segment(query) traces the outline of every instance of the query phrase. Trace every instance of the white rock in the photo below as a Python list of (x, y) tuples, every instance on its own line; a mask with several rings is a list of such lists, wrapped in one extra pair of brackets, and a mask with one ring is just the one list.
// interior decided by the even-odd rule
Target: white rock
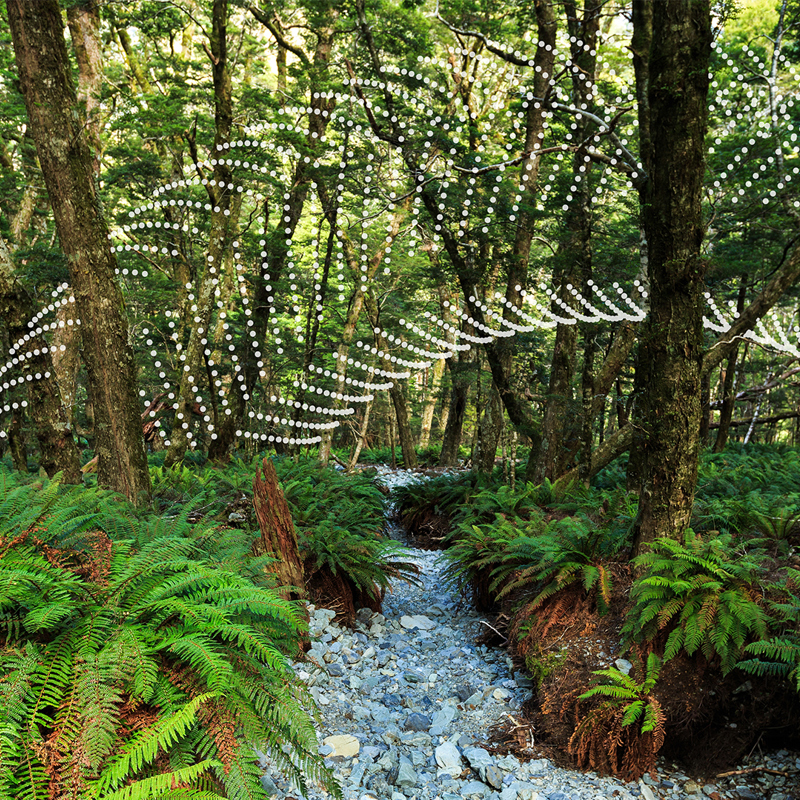
[(448, 741), (440, 745), (436, 748), (434, 753), (436, 762), (439, 767), (454, 776), (460, 774), (461, 770), (461, 755), (454, 743)]
[(651, 788), (646, 784), (642, 781), (640, 781), (639, 786), (642, 796), (646, 800), (656, 800), (655, 796)]
[(633, 665), (630, 661), (623, 659), (617, 659), (614, 663), (617, 669), (624, 674), (627, 675), (629, 674), (631, 670)]
[(418, 614), (416, 615), (403, 615), (400, 620), (400, 624), (403, 628), (410, 629), (417, 628), (421, 630), (431, 630), (437, 626), (435, 622), (431, 620), (425, 615)]
[(361, 746), (357, 738), (349, 734), (327, 736), (323, 741), (324, 744), (333, 748), (332, 756), (355, 757), (358, 753)]

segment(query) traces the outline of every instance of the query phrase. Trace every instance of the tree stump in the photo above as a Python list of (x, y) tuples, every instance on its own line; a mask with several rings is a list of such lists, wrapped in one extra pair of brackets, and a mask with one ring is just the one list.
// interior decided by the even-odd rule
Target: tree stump
[(262, 537), (254, 542), (253, 551), (255, 555), (270, 554), (277, 560), (268, 568), (276, 577), (280, 588), (279, 592), (284, 599), (296, 599), (305, 597), (305, 590), (303, 566), (299, 553), (296, 533), (288, 504), (279, 483), (273, 463), (269, 458), (263, 458), (263, 478), (258, 468), (253, 481), (254, 506)]

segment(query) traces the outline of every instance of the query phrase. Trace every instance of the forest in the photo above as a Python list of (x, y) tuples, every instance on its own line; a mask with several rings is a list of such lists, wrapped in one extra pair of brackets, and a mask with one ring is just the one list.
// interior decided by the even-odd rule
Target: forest
[[(314, 657), (320, 608), (352, 646), (404, 586), (426, 585), (417, 554), (441, 551), (441, 581), (481, 616), (480, 648), (502, 647), (529, 696), (490, 736), (492, 754), (552, 762), (638, 784), (670, 758), (705, 776), (724, 775), (758, 747), (800, 747), (800, 142), (800, 1), (782, 0), (5, 0), (0, 6), (0, 630), (0, 798), (269, 798), (262, 759), (300, 791), (347, 798), (440, 797), (384, 778), (375, 761), (362, 785), (344, 786), (340, 760), (320, 751), (319, 687), (334, 676)], [(781, 800), (800, 773), (800, 759), (769, 792)], [(490, 797), (524, 798), (496, 786), (473, 764)]]

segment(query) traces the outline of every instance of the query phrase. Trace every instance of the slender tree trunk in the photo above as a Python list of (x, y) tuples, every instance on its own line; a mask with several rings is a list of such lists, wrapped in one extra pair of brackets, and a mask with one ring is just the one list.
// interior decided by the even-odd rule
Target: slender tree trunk
[(364, 410), (363, 417), (357, 437), (353, 452), (349, 461), (347, 468), (348, 472), (353, 470), (357, 463), (365, 443), (370, 419), (372, 406), (374, 401), (371, 400), (366, 403)]
[(398, 434), (405, 468), (410, 469), (417, 467), (417, 463), (413, 437), (409, 422), (407, 401), (401, 384), (395, 381), (392, 387), (389, 391), (395, 413)]
[[(169, 445), (164, 462), (167, 467), (183, 459), (193, 435), (190, 431), (193, 407), (200, 386), (209, 384), (209, 394), (214, 395), (216, 388), (208, 373), (206, 344), (217, 292), (215, 281), (221, 277), (235, 231), (241, 206), (241, 195), (234, 195), (225, 189), (208, 186), (207, 191), (215, 209), (212, 213), (208, 247), (204, 267), (198, 275), (197, 297), (189, 315), (193, 322), (182, 361), (183, 367)], [(214, 92), (215, 114), (215, 148), (230, 140), (233, 128), (232, 83), (227, 49), (228, 0), (214, 0), (212, 8), (212, 24), (210, 34), (210, 51)], [(220, 438), (220, 430), (234, 414), (230, 398), (240, 398), (243, 393), (239, 385), (237, 372), (232, 377), (227, 403), (215, 414), (212, 441)], [(224, 187), (232, 182), (232, 170), (219, 159), (214, 168), (215, 183)]]
[[(547, 398), (541, 428), (541, 439), (534, 469), (527, 479), (539, 485), (544, 479), (555, 480), (564, 469), (568, 458), (565, 451), (570, 449), (566, 441), (568, 429), (575, 427), (575, 409), (573, 405), (572, 381), (575, 370), (579, 325), (559, 324), (556, 333)], [(572, 167), (576, 198), (566, 213), (565, 238), (557, 254), (553, 282), (560, 299), (574, 307), (578, 305), (570, 290), (574, 287), (584, 288), (591, 277), (591, 194), (589, 184), (591, 161), (585, 159), (585, 153), (579, 149), (573, 157)], [(570, 1), (565, 4), (569, 31), (573, 40), (571, 56), (580, 69), (573, 74), (574, 106), (592, 108), (593, 99), (586, 76), (593, 80), (596, 70), (596, 48), (601, 4), (589, 1), (579, 19), (575, 2)], [(584, 141), (590, 123), (583, 117), (576, 119), (574, 135), (577, 141)], [(578, 449), (581, 436), (577, 434), (573, 451)], [(563, 313), (554, 301), (553, 312)], [(582, 42), (579, 48), (575, 39)]]
[(707, 127), (708, 72), (711, 48), (711, 14), (708, 0), (664, 0), (652, 4), (652, 39), (649, 56), (648, 109), (640, 109), (652, 140), (643, 150), (643, 160), (649, 177), (642, 190), (642, 217), (648, 245), (650, 310), (641, 332), (636, 374), (633, 448), (629, 467), (640, 490), (639, 511), (635, 525), (634, 552), (639, 553), (658, 536), (680, 537), (690, 522), (697, 475), (699, 452), (700, 407), (705, 265), (700, 253), (704, 233), (701, 202), (705, 159), (704, 140)]
[(421, 423), (421, 431), (419, 443), (420, 448), (427, 448), (429, 444), (435, 410), (439, 397), (442, 377), (445, 369), (444, 359), (437, 359), (429, 373), (429, 383), (427, 396), (423, 408)]
[(452, 385), (445, 429), (443, 434), (442, 447), (439, 460), (439, 466), (446, 467), (452, 467), (457, 465), (470, 387), (472, 380), (472, 372), (474, 365), (474, 350), (459, 351), (457, 363), (450, 363)]
[(136, 503), (149, 494), (150, 486), (137, 393), (136, 367), (128, 340), (128, 330), (121, 293), (115, 279), (116, 260), (109, 244), (109, 233), (96, 195), (91, 152), (78, 116), (74, 115), (76, 100), (63, 33), (63, 24), (57, 0), (7, 0), (7, 8), (21, 88), (63, 251), (68, 259), (78, 314), (81, 320), (88, 378), (95, 403), (98, 482), (124, 493)]
[[(735, 404), (735, 396), (734, 385), (736, 373), (736, 365), (738, 353), (738, 346), (736, 346), (728, 358), (723, 385), (723, 398), (717, 434), (713, 449), (713, 453), (719, 453), (723, 451), (727, 442)], [(741, 283), (737, 299), (737, 311), (740, 315), (744, 309), (747, 287), (747, 277), (745, 276)]]
[(491, 474), (494, 468), (497, 448), (502, 432), (504, 422), (502, 402), (496, 387), (492, 386), (489, 395), (489, 400), (482, 415), (477, 422), (477, 434), (476, 445), (473, 460), (473, 466), (480, 474)]
[(704, 447), (708, 445), (711, 413), (711, 396), (710, 373), (701, 376), (701, 387), (700, 402), (701, 410), (699, 436), (700, 445)]
[(25, 437), (23, 429), (23, 414), (21, 409), (17, 409), (12, 412), (11, 421), (7, 435), (14, 469), (26, 475), (29, 471), (27, 459), (27, 451)]
[(87, 142), (93, 153), (93, 166), (95, 175), (99, 177), (102, 146), (100, 133), (102, 125), (100, 117), (100, 107), (103, 77), (99, 3), (95, 0), (79, 0), (79, 2), (71, 2), (67, 7), (67, 18), (73, 47), (78, 67), (78, 100), (84, 107)]

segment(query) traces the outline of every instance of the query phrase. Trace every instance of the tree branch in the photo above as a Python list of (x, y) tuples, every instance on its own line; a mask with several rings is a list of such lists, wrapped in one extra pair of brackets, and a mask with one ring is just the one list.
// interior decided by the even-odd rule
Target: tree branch
[(256, 6), (249, 4), (247, 8), (255, 18), (267, 28), (279, 45), (299, 58), (306, 66), (310, 66), (310, 62), (307, 55), (301, 49), (290, 44), (268, 16)]

